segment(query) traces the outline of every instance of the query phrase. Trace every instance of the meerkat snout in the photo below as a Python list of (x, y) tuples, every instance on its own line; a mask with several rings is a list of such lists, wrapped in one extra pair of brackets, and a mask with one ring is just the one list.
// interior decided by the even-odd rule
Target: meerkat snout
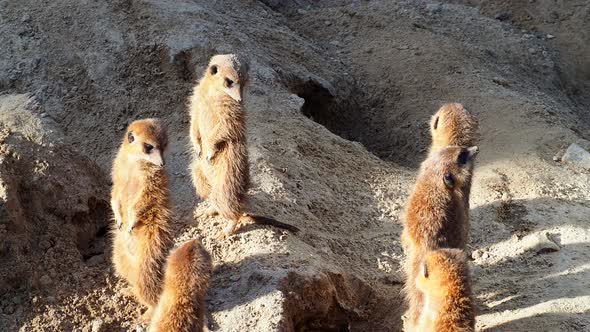
[(125, 147), (130, 156), (137, 161), (145, 161), (154, 165), (162, 167), (165, 165), (164, 153), (167, 145), (167, 138), (166, 129), (158, 119), (148, 119), (146, 120), (136, 121), (130, 125), (126, 136)]

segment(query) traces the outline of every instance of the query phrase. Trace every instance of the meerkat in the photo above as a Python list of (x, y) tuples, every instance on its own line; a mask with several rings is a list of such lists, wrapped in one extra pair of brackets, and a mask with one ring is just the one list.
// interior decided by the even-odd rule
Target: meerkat
[(163, 285), (163, 289), (153, 315), (149, 328), (149, 332), (174, 332), (203, 331), (205, 320), (205, 295), (211, 275), (212, 264), (210, 255), (197, 240), (190, 240), (171, 252), (167, 260)]
[(404, 228), (401, 239), (403, 247), (407, 257), (405, 269), (407, 278), (404, 290), (409, 307), (406, 313), (406, 320), (411, 324), (415, 324), (422, 306), (422, 296), (415, 286), (413, 277), (417, 272), (418, 266), (425, 251), (440, 248), (454, 248), (465, 249), (468, 240), (469, 222), (469, 211), (464, 198), (466, 186), (470, 186), (475, 160), (479, 150), (477, 146), (469, 147), (450, 146), (442, 149), (428, 157), (422, 164), (413, 192), (410, 196), (405, 213)]
[(161, 290), (162, 270), (168, 252), (173, 243), (170, 231), (171, 218), (168, 179), (164, 166), (165, 162), (164, 153), (167, 147), (167, 138), (166, 129), (158, 119), (137, 120), (129, 125), (113, 165), (112, 173), (113, 183), (111, 202), (115, 221), (113, 248), (113, 261), (115, 269), (119, 275), (128, 281), (136, 298), (149, 309), (143, 318), (148, 318), (152, 308), (156, 305)]
[(459, 103), (450, 103), (442, 106), (432, 117), (430, 123), (430, 130), (432, 141), (429, 154), (435, 153), (442, 148), (449, 146), (475, 146), (480, 138), (478, 120)]
[(279, 222), (272, 218), (244, 213), (247, 197), (247, 192), (250, 182), (243, 97), (244, 90), (249, 78), (249, 63), (241, 57), (233, 54), (213, 56), (207, 68), (189, 101), (190, 115), (190, 139), (195, 151), (191, 167), (192, 179), (198, 195), (209, 202), (209, 207), (204, 214), (208, 216), (219, 214), (229, 222), (218, 237), (224, 237), (233, 234), (238, 224), (247, 223), (265, 224), (297, 232), (297, 227)]
[(468, 265), (464, 251), (457, 249), (440, 249), (434, 251), (430, 251), (426, 253), (420, 265), (420, 271), (416, 277), (415, 283), (418, 290), (422, 292), (424, 297), (424, 305), (416, 327), (413, 331), (428, 332), (475, 332), (475, 309), (471, 294), (471, 288)]

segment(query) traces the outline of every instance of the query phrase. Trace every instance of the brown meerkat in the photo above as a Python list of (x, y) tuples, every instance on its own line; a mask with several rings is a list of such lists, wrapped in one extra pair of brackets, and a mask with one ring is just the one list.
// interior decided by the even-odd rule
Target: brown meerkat
[(191, 119), (190, 136), (195, 153), (193, 162), (191, 166), (193, 183), (199, 196), (209, 202), (209, 207), (205, 213), (209, 216), (219, 214), (230, 222), (220, 233), (220, 237), (232, 235), (238, 224), (247, 223), (265, 224), (297, 232), (297, 227), (279, 222), (271, 218), (244, 213), (250, 179), (247, 148), (245, 116), (243, 100), (244, 87), (248, 82), (249, 63), (241, 57), (233, 54), (213, 56), (199, 83), (195, 88), (189, 102)]
[(406, 283), (404, 289), (409, 308), (406, 314), (406, 320), (411, 324), (415, 324), (422, 306), (422, 295), (415, 287), (414, 280), (420, 262), (425, 251), (440, 248), (454, 248), (465, 249), (468, 240), (469, 222), (469, 213), (465, 198), (465, 188), (470, 188), (475, 159), (478, 152), (478, 147), (465, 147), (451, 146), (442, 149), (431, 155), (423, 162), (413, 191), (409, 199), (405, 213), (404, 228), (401, 239), (407, 257), (406, 262)]
[(134, 294), (139, 301), (148, 307), (145, 318), (149, 317), (149, 312), (156, 304), (161, 291), (162, 269), (168, 252), (173, 243), (170, 231), (171, 218), (168, 179), (164, 166), (164, 153), (167, 147), (167, 138), (166, 129), (158, 119), (137, 120), (129, 125), (113, 165), (112, 173), (113, 183), (111, 203), (115, 218), (116, 226), (114, 230), (113, 253), (113, 263), (118, 274), (128, 281)]
[(211, 275), (212, 267), (211, 257), (198, 240), (190, 240), (171, 252), (167, 260), (163, 285), (163, 289), (153, 315), (149, 328), (149, 332), (198, 332), (203, 331), (205, 320), (205, 296)]
[(449, 146), (474, 146), (478, 143), (479, 137), (479, 127), (477, 119), (470, 113), (459, 103), (450, 103), (442, 106), (432, 117), (430, 123), (430, 130), (432, 141), (430, 149), (430, 154), (434, 153), (443, 148)]
[(428, 332), (475, 332), (475, 307), (471, 295), (471, 288), (468, 264), (464, 251), (457, 249), (440, 249), (434, 251), (430, 251), (426, 253), (420, 265), (420, 269), (415, 281), (417, 289), (423, 293), (424, 299), (424, 306), (417, 324), (413, 331)]

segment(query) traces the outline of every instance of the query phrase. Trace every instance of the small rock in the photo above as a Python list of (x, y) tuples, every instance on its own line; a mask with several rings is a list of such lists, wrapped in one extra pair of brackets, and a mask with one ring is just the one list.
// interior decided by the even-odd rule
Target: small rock
[(307, 11), (304, 9), (300, 9), (302, 8), (298, 9), (297, 8), (297, 13), (301, 15), (303, 15), (307, 14)]
[(47, 275), (43, 275), (39, 280), (41, 286), (46, 287), (52, 284), (52, 279)]
[(441, 3), (432, 3), (426, 5), (426, 9), (429, 13), (433, 14), (440, 13), (443, 9), (443, 7)]
[(335, 40), (334, 40), (330, 42), (331, 45), (336, 46), (340, 46), (341, 44), (339, 41)]
[(495, 83), (499, 85), (507, 87), (510, 86), (510, 82), (507, 80), (501, 77), (495, 77), (491, 80)]
[(590, 153), (584, 149), (579, 145), (573, 142), (567, 149), (565, 153), (562, 158), (563, 161), (578, 166), (585, 168), (590, 169)]
[(511, 18), (512, 14), (511, 12), (501, 12), (497, 14), (496, 13), (495, 18), (496, 20), (503, 21), (507, 20)]
[(472, 257), (475, 261), (476, 260), (482, 257), (483, 252), (480, 250), (476, 250), (472, 252)]
[(537, 50), (534, 48), (529, 48), (529, 53), (533, 55), (537, 53)]
[(120, 125), (119, 127), (118, 125), (118, 130), (120, 130), (120, 131), (125, 129), (125, 126), (124, 125)]
[(541, 232), (528, 235), (524, 237), (520, 240), (521, 244), (521, 249), (520, 251), (524, 252), (531, 251), (539, 254), (552, 252), (559, 251), (560, 247), (547, 236), (549, 235), (545, 232)]
[(94, 332), (100, 332), (103, 324), (104, 323), (102, 319), (98, 318), (94, 320), (93, 320), (91, 324), (91, 331)]
[(22, 24), (23, 23), (26, 23), (30, 21), (31, 19), (30, 15), (28, 14), (24, 14), (21, 19)]
[(104, 255), (100, 254), (101, 255), (96, 255), (89, 258), (86, 262), (89, 266), (95, 266), (100, 264), (104, 262)]
[(485, 252), (482, 254), (482, 258), (485, 259), (489, 258), (490, 256), (491, 255), (487, 252)]
[(546, 36), (547, 39), (553, 39), (556, 37), (554, 35), (548, 34)]
[(552, 158), (552, 159), (554, 162), (558, 162), (562, 160), (561, 159), (558, 155), (554, 155)]
[(44, 112), (40, 114), (41, 119), (42, 118), (46, 118), (48, 116), (47, 113)]
[(510, 199), (510, 195), (506, 192), (503, 193), (501, 198), (503, 202), (508, 202)]
[(6, 314), (11, 315), (13, 314), (15, 310), (14, 306), (10, 305), (8, 305), (8, 306), (4, 308), (3, 312)]
[(323, 23), (327, 26), (328, 26), (332, 25), (332, 22), (330, 21), (326, 21)]

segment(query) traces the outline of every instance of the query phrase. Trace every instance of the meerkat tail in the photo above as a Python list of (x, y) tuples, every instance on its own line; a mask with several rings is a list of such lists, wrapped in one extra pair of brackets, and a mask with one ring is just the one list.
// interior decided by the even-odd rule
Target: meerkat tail
[(293, 225), (287, 224), (270, 217), (249, 214), (245, 214), (240, 218), (240, 222), (254, 223), (255, 224), (272, 226), (290, 231), (293, 233), (297, 233), (301, 230), (299, 228)]

